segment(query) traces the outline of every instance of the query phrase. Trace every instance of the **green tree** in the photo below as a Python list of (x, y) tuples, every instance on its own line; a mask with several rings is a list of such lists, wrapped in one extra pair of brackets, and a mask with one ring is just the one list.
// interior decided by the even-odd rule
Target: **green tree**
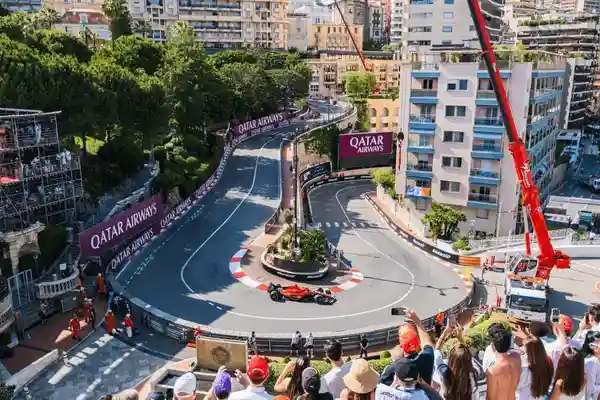
[(383, 187), (386, 193), (391, 196), (396, 196), (395, 186), (396, 178), (393, 170), (389, 168), (378, 168), (368, 171), (372, 178), (372, 182)]
[(427, 226), (429, 231), (435, 239), (436, 238), (446, 240), (450, 240), (452, 236), (457, 230), (458, 224), (466, 221), (466, 217), (464, 213), (452, 207), (435, 202), (432, 202), (432, 210), (422, 218), (422, 222)]
[(131, 17), (125, 0), (105, 0), (102, 6), (102, 10), (109, 19), (110, 23), (111, 39), (115, 40), (123, 36), (127, 36), (133, 34)]
[(382, 47), (382, 51), (387, 52), (393, 52), (398, 51), (402, 48), (401, 44), (397, 43), (398, 44), (391, 44), (383, 45)]
[(321, 261), (326, 257), (327, 251), (327, 241), (324, 233), (322, 230), (314, 229), (316, 230), (300, 231), (300, 249), (301, 257), (300, 261), (304, 263), (309, 263)]
[(227, 51), (221, 51), (210, 57), (210, 62), (216, 69), (220, 69), (224, 66), (230, 64), (242, 63), (243, 64), (255, 64), (258, 60), (258, 55), (254, 52), (225, 50)]
[(368, 98), (372, 93), (376, 86), (376, 78), (374, 74), (370, 72), (349, 72), (344, 75), (344, 81), (345, 91), (348, 96), (352, 98)]
[(101, 47), (94, 56), (94, 58), (106, 59), (110, 62), (121, 66), (132, 72), (142, 69), (147, 75), (154, 75), (164, 63), (165, 51), (165, 46), (155, 43), (148, 39), (144, 39), (133, 35), (131, 36), (123, 36)]
[(43, 7), (42, 9), (30, 15), (30, 20), (32, 24), (35, 29), (51, 29), (59, 20), (59, 15), (56, 10), (47, 7)]
[(143, 38), (148, 38), (151, 36), (152, 32), (152, 25), (150, 21), (148, 20), (136, 20), (133, 25), (133, 29), (132, 29), (134, 33), (139, 35)]
[(320, 157), (327, 156), (335, 166), (337, 161), (336, 155), (337, 151), (337, 145), (339, 141), (339, 136), (341, 132), (336, 123), (327, 127), (326, 127), (318, 129), (312, 133), (303, 137), (302, 139), (305, 149), (308, 153), (316, 155)]

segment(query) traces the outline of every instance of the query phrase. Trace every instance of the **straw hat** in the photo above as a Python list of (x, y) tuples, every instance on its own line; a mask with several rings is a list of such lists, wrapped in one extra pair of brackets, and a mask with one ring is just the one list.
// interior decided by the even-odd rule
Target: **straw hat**
[(357, 359), (352, 362), (351, 370), (344, 376), (343, 380), (347, 388), (353, 392), (359, 394), (366, 394), (372, 392), (376, 387), (379, 381), (379, 374), (373, 369), (369, 365), (365, 359)]

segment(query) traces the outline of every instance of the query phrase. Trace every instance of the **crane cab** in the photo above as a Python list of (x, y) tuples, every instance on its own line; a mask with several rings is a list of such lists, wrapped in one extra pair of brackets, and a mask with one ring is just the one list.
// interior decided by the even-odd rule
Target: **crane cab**
[(536, 277), (538, 262), (537, 258), (524, 255), (518, 255), (511, 258), (507, 263), (505, 285), (505, 303), (508, 317), (523, 321), (536, 321), (545, 322), (547, 319), (547, 314), (549, 307), (547, 293), (544, 280)]
[(507, 264), (506, 273), (525, 278), (525, 277), (529, 277), (533, 278), (536, 276), (538, 264), (538, 260), (536, 257), (528, 256), (520, 254), (515, 256), (511, 257)]

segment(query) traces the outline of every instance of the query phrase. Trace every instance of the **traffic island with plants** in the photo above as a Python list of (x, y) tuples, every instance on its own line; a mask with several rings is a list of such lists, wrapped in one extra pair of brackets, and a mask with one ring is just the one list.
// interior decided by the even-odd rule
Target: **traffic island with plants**
[(330, 263), (329, 258), (327, 241), (323, 230), (299, 230), (297, 233), (299, 243), (295, 243), (294, 227), (293, 223), (294, 217), (291, 210), (285, 210), (283, 214), (284, 224), (280, 234), (274, 242), (268, 245), (263, 257), (263, 265), (267, 271), (287, 278), (299, 280), (319, 279), (325, 276), (328, 272)]

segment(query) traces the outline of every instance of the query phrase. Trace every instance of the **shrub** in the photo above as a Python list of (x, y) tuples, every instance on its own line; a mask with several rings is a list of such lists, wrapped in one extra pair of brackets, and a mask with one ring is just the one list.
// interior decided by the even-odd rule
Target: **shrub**
[[(492, 323), (500, 323), (510, 330), (510, 325), (507, 319), (500, 316), (493, 316), (485, 318), (480, 322), (466, 329), (464, 336), (465, 343), (468, 347), (477, 352), (485, 349), (490, 343), (490, 341), (487, 332)], [(458, 340), (453, 338), (454, 339), (447, 340), (442, 349), (443, 354), (447, 356), (450, 349), (458, 344)]]
[(380, 355), (380, 359), (384, 359), (391, 358), (391, 353), (388, 351), (387, 350), (383, 351)]

